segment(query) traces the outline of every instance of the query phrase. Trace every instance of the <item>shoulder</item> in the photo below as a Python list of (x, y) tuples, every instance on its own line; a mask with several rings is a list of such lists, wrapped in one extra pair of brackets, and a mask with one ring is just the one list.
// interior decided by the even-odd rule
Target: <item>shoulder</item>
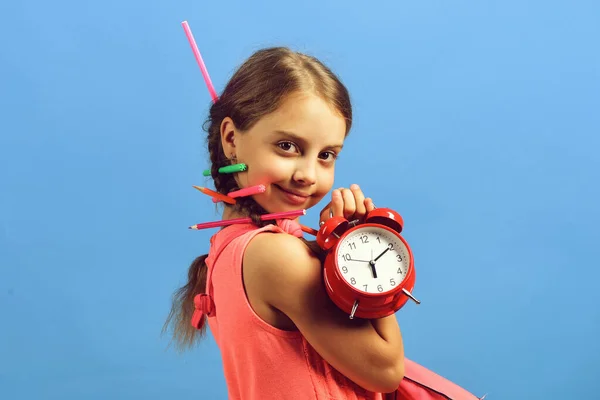
[(297, 237), (287, 234), (268, 232), (264, 232), (255, 236), (248, 245), (244, 255), (244, 266), (253, 269), (253, 274), (259, 274), (264, 287), (272, 295), (268, 296), (271, 300), (281, 297), (286, 300), (292, 293), (308, 289), (315, 285), (319, 285), (322, 280), (322, 272), (321, 261), (306, 243)]
[(244, 270), (250, 269), (253, 276), (257, 278), (259, 295), (262, 300), (270, 306), (284, 313), (301, 329), (301, 325), (317, 323), (317, 319), (333, 317), (332, 313), (342, 315), (340, 311), (333, 305), (326, 293), (323, 277), (323, 268), (321, 260), (309, 244), (294, 236), (285, 234), (265, 232), (258, 235), (249, 243), (244, 258)]

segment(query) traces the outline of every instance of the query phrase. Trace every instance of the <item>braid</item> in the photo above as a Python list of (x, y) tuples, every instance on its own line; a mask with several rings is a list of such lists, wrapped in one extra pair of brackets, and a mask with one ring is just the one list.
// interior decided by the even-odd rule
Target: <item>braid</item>
[[(211, 108), (211, 120), (206, 121), (210, 123), (208, 130), (207, 146), (211, 163), (211, 175), (214, 182), (215, 188), (218, 192), (226, 195), (232, 191), (239, 190), (234, 174), (222, 174), (218, 171), (220, 167), (234, 163), (237, 160), (228, 158), (224, 153), (221, 143), (220, 130), (220, 121), (223, 119), (218, 117), (220, 113), (220, 104), (218, 99)], [(255, 225), (262, 227), (275, 222), (276, 221), (262, 221), (260, 216), (268, 212), (250, 196), (236, 198), (236, 204), (233, 206), (234, 210), (251, 218)]]

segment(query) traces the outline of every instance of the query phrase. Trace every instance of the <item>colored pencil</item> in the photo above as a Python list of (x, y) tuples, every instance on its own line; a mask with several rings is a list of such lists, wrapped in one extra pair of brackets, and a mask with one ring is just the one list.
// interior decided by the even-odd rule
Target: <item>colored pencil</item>
[[(220, 227), (235, 224), (249, 223), (252, 222), (252, 219), (248, 217), (243, 218), (239, 218), (227, 220), (220, 220), (197, 224), (190, 226), (189, 229), (197, 230), (204, 229)], [(266, 214), (261, 215), (261, 220), (268, 220), (286, 218), (293, 218), (307, 214), (305, 209), (300, 210), (285, 212)]]
[(252, 186), (228, 193), (227, 195), (232, 198), (250, 196), (256, 194), (265, 192), (266, 188), (265, 189), (265, 185), (259, 184), (261, 185)]
[(314, 229), (301, 224), (300, 224), (302, 231), (306, 233), (310, 234), (317, 237), (318, 231)]
[(232, 198), (217, 192), (204, 187), (194, 186), (193, 187), (205, 194), (218, 199), (222, 201), (226, 202), (230, 204), (234, 204), (236, 203), (235, 199)]
[[(218, 172), (224, 174), (242, 172), (247, 170), (247, 165), (243, 163), (237, 163), (239, 164), (235, 164), (219, 168)], [(211, 169), (207, 169), (203, 171), (203, 176), (211, 176)]]
[[(230, 192), (226, 195), (229, 197), (234, 198), (250, 196), (256, 194), (265, 192), (266, 189), (264, 185), (260, 184), (260, 185), (253, 186)], [(213, 199), (213, 203), (217, 203), (221, 200), (214, 198)]]
[(243, 163), (238, 163), (219, 168), (218, 172), (221, 173), (226, 174), (231, 173), (242, 172), (247, 170), (247, 165)]

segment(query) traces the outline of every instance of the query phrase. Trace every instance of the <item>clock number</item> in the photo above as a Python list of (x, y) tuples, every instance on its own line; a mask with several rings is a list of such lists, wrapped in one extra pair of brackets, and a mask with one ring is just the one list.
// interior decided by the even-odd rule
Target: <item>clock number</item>
[(377, 288), (378, 291), (381, 292), (383, 291), (383, 289), (382, 285), (378, 285)]
[(343, 273), (347, 273), (348, 272), (348, 268), (345, 266), (343, 266), (342, 269)]
[(352, 277), (350, 281), (352, 282), (350, 283), (354, 285), (355, 283), (356, 285), (356, 281), (354, 277)]
[(354, 243), (350, 243), (347, 245), (351, 248), (349, 249), (356, 249), (356, 244)]
[(394, 247), (392, 243), (388, 243), (388, 247), (391, 251), (393, 248)]
[(398, 261), (398, 262), (402, 262), (402, 258), (400, 254), (397, 254), (396, 257)]
[(342, 256), (345, 261), (349, 261), (352, 260), (351, 255), (347, 253)]
[(399, 267), (397, 272), (398, 274), (402, 274), (402, 271), (400, 267)]
[(364, 235), (360, 236), (361, 241), (364, 245), (364, 243), (368, 243), (368, 238), (367, 236), (363, 234)]
[(364, 289), (364, 291), (368, 291), (367, 290), (368, 285), (363, 285)]
[(395, 286), (396, 284), (395, 280), (392, 278), (391, 277), (390, 282), (391, 286)]
[(379, 244), (380, 242), (381, 244), (380, 238), (378, 235), (376, 238)]

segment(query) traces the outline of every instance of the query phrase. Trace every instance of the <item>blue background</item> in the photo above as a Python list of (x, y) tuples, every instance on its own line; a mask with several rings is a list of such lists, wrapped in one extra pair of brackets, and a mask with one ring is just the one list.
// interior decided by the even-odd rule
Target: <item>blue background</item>
[[(405, 219), (405, 235), (416, 256), (418, 306), (410, 303), (399, 312), (407, 356), (488, 400), (595, 398), (600, 367), (599, 213), (600, 197), (600, 51), (600, 3), (593, 1), (490, 1), (350, 2), (337, 0), (296, 2), (47, 1), (1, 2), (0, 19), (0, 399), (226, 399), (226, 392), (218, 351), (211, 337), (194, 350), (180, 356), (160, 334), (172, 293), (183, 281), (190, 261), (206, 251), (210, 231), (188, 231), (187, 226), (219, 217), (209, 199), (191, 187), (210, 183), (201, 174), (208, 164), (201, 127), (211, 100), (180, 23), (188, 19), (218, 92), (236, 67), (257, 48), (282, 44), (318, 56), (341, 76), (354, 97), (355, 124), (339, 163), (336, 186), (358, 183), (377, 205), (395, 207)], [(322, 203), (301, 220), (315, 227)]]

